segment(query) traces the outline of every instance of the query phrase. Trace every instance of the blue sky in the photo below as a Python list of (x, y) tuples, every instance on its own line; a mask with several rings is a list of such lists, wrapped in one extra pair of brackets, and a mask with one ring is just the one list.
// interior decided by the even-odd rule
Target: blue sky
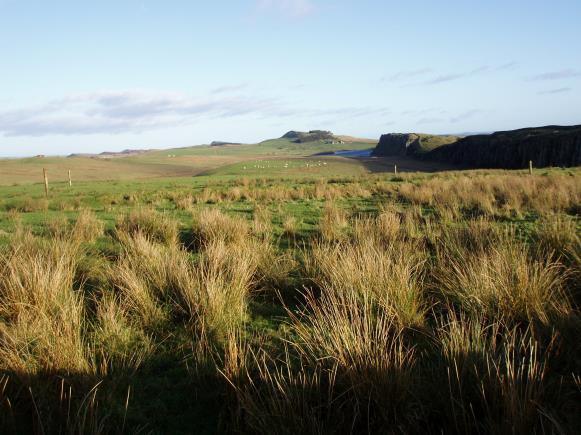
[(282, 135), (287, 130), (329, 129), (337, 133), (376, 138), (387, 132), (460, 133), (508, 129), (540, 125), (581, 123), (581, 3), (577, 0), (443, 0), (435, 1), (421, 0), (216, 0), (211, 2), (172, 0), (0, 0), (0, 156), (10, 156), (185, 146), (220, 140), (251, 142)]

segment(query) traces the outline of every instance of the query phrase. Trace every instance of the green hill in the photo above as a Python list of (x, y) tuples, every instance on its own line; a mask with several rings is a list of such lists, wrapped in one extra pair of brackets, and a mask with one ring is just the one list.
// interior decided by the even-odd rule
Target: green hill
[(43, 168), (47, 168), (50, 183), (68, 181), (68, 171), (71, 170), (73, 181), (124, 180), (176, 177), (188, 177), (208, 173), (212, 171), (245, 162), (268, 158), (278, 158), (291, 157), (300, 158), (347, 149), (359, 150), (375, 147), (374, 141), (349, 137), (334, 142), (327, 139), (314, 140), (309, 142), (296, 142), (294, 138), (284, 138), (272, 139), (253, 144), (223, 145), (219, 146), (205, 145), (159, 150), (141, 151), (137, 153), (105, 153), (98, 155), (76, 155), (72, 157), (36, 157), (20, 159), (0, 159), (0, 185), (43, 183)]

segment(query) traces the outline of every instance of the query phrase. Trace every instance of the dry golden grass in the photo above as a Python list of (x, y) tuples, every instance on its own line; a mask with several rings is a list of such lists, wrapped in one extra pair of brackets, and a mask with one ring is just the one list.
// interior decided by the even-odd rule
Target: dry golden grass
[(195, 201), (193, 197), (190, 195), (186, 195), (174, 199), (174, 202), (177, 209), (186, 211), (190, 211), (193, 209), (193, 205)]
[(351, 294), (364, 301), (371, 301), (389, 313), (401, 327), (412, 328), (420, 327), (424, 323), (425, 302), (422, 290), (422, 264), (424, 260), (424, 253), (411, 243), (407, 244), (392, 242), (385, 244), (377, 243), (372, 235), (366, 234), (366, 238), (355, 242), (342, 242), (337, 244), (315, 243), (310, 251), (304, 253), (307, 276), (319, 287), (324, 294), (346, 295)]
[(347, 213), (332, 202), (326, 202), (322, 217), (319, 222), (319, 231), (323, 240), (331, 241), (342, 239), (349, 224)]
[(243, 219), (225, 214), (219, 210), (214, 208), (204, 208), (198, 214), (194, 215), (193, 230), (196, 237), (201, 244), (208, 244), (213, 242), (222, 241), (226, 243), (241, 243), (250, 236), (250, 227), (247, 221)]
[(50, 217), (46, 219), (45, 223), (45, 227), (49, 236), (53, 238), (64, 239), (68, 238), (70, 234), (70, 224), (67, 218), (63, 214), (58, 216)]
[(273, 229), (272, 230), (271, 216), (267, 208), (257, 205), (254, 209), (253, 214), (252, 229), (252, 233), (256, 236), (262, 239), (268, 239), (271, 237)]
[(96, 302), (96, 320), (92, 338), (94, 358), (100, 374), (107, 375), (117, 372), (135, 372), (154, 351), (153, 339), (141, 327), (140, 322), (136, 322), (126, 301), (122, 300), (122, 296), (106, 293)]
[(546, 407), (547, 393), (545, 383), (548, 362), (553, 348), (553, 340), (545, 347), (526, 330), (507, 328), (499, 322), (490, 323), (486, 316), (459, 314), (449, 311), (450, 316), (437, 330), (437, 341), (441, 347), (444, 366), (448, 379), (446, 389), (449, 396), (439, 404), (449, 426), (459, 433), (532, 433), (542, 426), (551, 431), (559, 429)]
[(564, 289), (566, 270), (549, 256), (539, 259), (531, 255), (530, 248), (516, 239), (514, 232), (508, 231), (488, 240), (485, 238), (465, 241), (459, 246), (453, 241), (439, 253), (435, 273), (437, 287), (447, 300), (454, 302), (471, 314), (483, 313), (492, 319), (499, 319), (510, 324), (517, 322), (540, 322), (547, 325), (558, 318), (567, 316), (572, 311), (569, 299)]
[(535, 233), (535, 238), (543, 255), (554, 253), (573, 265), (578, 269), (581, 267), (581, 238), (575, 221), (569, 218), (558, 215), (547, 215), (540, 222)]
[[(60, 217), (46, 221), (8, 211), (18, 222), (5, 222), (7, 245), (0, 247), (0, 428), (6, 430), (2, 419), (16, 406), (23, 415), (35, 407), (31, 386), (38, 383), (40, 409), (35, 427), (96, 433), (120, 426), (97, 419), (97, 394), (85, 389), (105, 377), (108, 384), (131, 385), (144, 397), (158, 383), (178, 381), (177, 394), (190, 393), (190, 385), (209, 387), (226, 431), (293, 433), (412, 433), (418, 430), (441, 433), (566, 433), (575, 428), (580, 379), (578, 362), (580, 249), (578, 222), (579, 186), (576, 177), (550, 173), (546, 176), (524, 176), (513, 173), (478, 171), (440, 175), (406, 175), (393, 180), (380, 176), (307, 181), (290, 185), (266, 178), (209, 184), (200, 192), (191, 188), (149, 195), (141, 191), (123, 202), (123, 208), (139, 201), (170, 210), (181, 218), (196, 202), (221, 203), (217, 206), (196, 206), (191, 231), (197, 242), (184, 246), (179, 237), (180, 223), (152, 208), (138, 208), (118, 219), (115, 234), (104, 233), (103, 224), (91, 211), (81, 211), (75, 221)], [(57, 381), (82, 383), (80, 393), (52, 394)], [(107, 411), (119, 411), (118, 391), (109, 385), (105, 397), (114, 401)], [(58, 409), (63, 403), (89, 416), (74, 418)], [(251, 221), (231, 214), (254, 210)], [(25, 230), (32, 221), (36, 236)]]
[(325, 369), (319, 365), (312, 367), (300, 365), (296, 368), (287, 350), (281, 361), (274, 361), (264, 352), (247, 357), (244, 369), (237, 376), (225, 376), (234, 388), (237, 406), (244, 419), (236, 422), (257, 433), (268, 433), (274, 431), (283, 434), (312, 434), (335, 433), (352, 426), (354, 422), (342, 411), (342, 406), (346, 400), (335, 389), (337, 369)]
[(123, 216), (117, 221), (116, 228), (120, 231), (133, 235), (138, 233), (142, 233), (156, 241), (171, 245), (176, 243), (179, 235), (177, 222), (165, 215), (150, 208), (137, 208), (128, 214)]
[(403, 234), (400, 214), (390, 210), (383, 210), (374, 218), (370, 218), (356, 219), (352, 222), (353, 230), (354, 243), (366, 241), (378, 244), (388, 244), (402, 239)]
[(293, 343), (303, 359), (313, 365), (322, 364), (332, 369), (336, 366), (338, 373), (348, 379), (348, 383), (361, 407), (370, 402), (383, 414), (382, 418), (388, 421), (395, 418), (400, 411), (408, 405), (410, 389), (411, 373), (415, 360), (413, 350), (405, 347), (400, 331), (400, 319), (394, 316), (392, 310), (379, 309), (372, 299), (362, 298), (354, 292), (327, 292), (323, 291), (319, 299), (310, 294), (307, 295), (305, 306), (299, 316), (289, 312), (292, 320), (293, 332), (299, 338)]
[(169, 317), (167, 302), (177, 292), (183, 291), (182, 286), (188, 285), (191, 280), (188, 265), (184, 257), (184, 253), (175, 245), (167, 246), (157, 243), (141, 233), (131, 235), (120, 233), (123, 246), (123, 253), (118, 263), (114, 265), (111, 271), (111, 278), (122, 297), (123, 307), (145, 328), (153, 330), (162, 325)]
[(86, 373), (92, 371), (91, 363), (86, 354), (86, 343), (82, 335), (85, 322), (85, 315), (82, 295), (74, 289), (73, 284), (80, 251), (77, 244), (54, 239), (50, 242), (43, 242), (28, 234), (23, 234), (13, 241), (11, 249), (0, 261), (0, 363), (3, 369), (26, 377), (40, 372), (57, 373)]
[(249, 294), (254, 284), (261, 258), (269, 254), (266, 250), (248, 249), (251, 245), (243, 244), (226, 243), (227, 237), (212, 238), (215, 234), (206, 228), (203, 249), (198, 260), (194, 262), (184, 248), (176, 244), (168, 246), (157, 243), (140, 234), (123, 237), (124, 254), (111, 273), (117, 287), (123, 296), (122, 305), (147, 330), (155, 330), (166, 323), (172, 317), (178, 316), (186, 319), (200, 333), (212, 332), (222, 336), (232, 327), (236, 326), (245, 319)]
[(581, 188), (576, 178), (564, 175), (553, 174), (546, 176), (530, 176), (526, 177), (506, 174), (480, 174), (476, 171), (473, 175), (453, 174), (443, 177), (436, 177), (418, 184), (410, 183), (405, 183), (400, 186), (398, 192), (399, 197), (415, 205), (434, 206), (446, 217), (457, 217), (458, 209), (468, 214), (511, 216), (520, 216), (524, 210), (533, 211), (542, 214), (553, 212), (562, 212), (578, 205), (581, 199)]
[(285, 251), (281, 252), (270, 242), (263, 240), (248, 240), (239, 248), (250, 254), (250, 258), (256, 267), (255, 276), (253, 280), (255, 282), (254, 286), (266, 290), (272, 290), (276, 291), (287, 286), (292, 271), (295, 270), (298, 264), (291, 252)]
[(72, 229), (72, 238), (86, 242), (93, 242), (98, 238), (102, 236), (104, 231), (104, 223), (98, 219), (92, 211), (88, 210), (82, 210), (79, 214)]
[(283, 233), (285, 235), (288, 237), (293, 237), (291, 238), (295, 239), (297, 232), (297, 228), (299, 224), (299, 223), (296, 217), (290, 215), (286, 215), (288, 216), (283, 217), (282, 223)]
[(243, 247), (227, 246), (223, 240), (210, 242), (203, 253), (197, 273), (197, 280), (198, 298), (195, 300), (200, 302), (199, 315), (199, 321), (205, 325), (205, 329), (223, 336), (230, 330), (239, 325), (246, 318), (249, 295), (252, 288), (253, 281), (256, 271), (256, 260), (253, 252), (246, 252)]
[(547, 423), (551, 424), (550, 417), (539, 404), (544, 403), (545, 379), (549, 356), (543, 353), (538, 342), (527, 334), (523, 334), (513, 331), (506, 331), (498, 357), (491, 352), (486, 354), (486, 368), (484, 372), (476, 375), (482, 376), (481, 393), (483, 399), (487, 404), (487, 421), (490, 431), (496, 433), (533, 433), (542, 417), (547, 417)]

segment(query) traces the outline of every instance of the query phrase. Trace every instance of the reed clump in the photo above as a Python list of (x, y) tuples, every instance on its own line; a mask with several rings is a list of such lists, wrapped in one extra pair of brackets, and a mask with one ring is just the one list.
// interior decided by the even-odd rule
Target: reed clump
[(159, 242), (170, 245), (176, 243), (179, 235), (177, 222), (169, 217), (151, 208), (138, 208), (119, 218), (116, 225), (117, 230), (127, 233), (132, 234), (142, 233)]
[(54, 239), (50, 241), (41, 240), (25, 232), (14, 239), (11, 248), (0, 260), (0, 362), (2, 369), (26, 377), (42, 372), (47, 373), (91, 373), (94, 369), (87, 354), (83, 330), (85, 326), (85, 308), (82, 294), (74, 286), (75, 273), (82, 251), (77, 243)]

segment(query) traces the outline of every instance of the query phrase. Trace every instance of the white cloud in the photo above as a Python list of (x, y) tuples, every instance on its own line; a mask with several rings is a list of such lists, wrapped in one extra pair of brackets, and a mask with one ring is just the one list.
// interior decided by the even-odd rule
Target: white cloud
[(45, 104), (26, 108), (0, 111), (0, 135), (11, 136), (83, 135), (106, 134), (140, 133), (157, 129), (187, 125), (200, 121), (248, 116), (260, 119), (293, 118), (289, 123), (304, 118), (317, 118), (327, 122), (365, 117), (385, 118), (390, 112), (386, 107), (334, 107), (330, 109), (321, 109), (305, 107), (297, 108), (277, 98), (248, 97), (240, 93), (242, 86), (230, 86), (212, 90), (210, 94), (203, 96), (192, 96), (180, 93), (158, 92), (131, 90), (97, 92), (73, 95), (50, 101)]
[(192, 123), (203, 118), (224, 118), (248, 115), (253, 115), (274, 117), (291, 115), (296, 112), (283, 106), (278, 100), (271, 98), (253, 98), (241, 96), (231, 96), (221, 93), (208, 96), (196, 97), (175, 93), (158, 93), (138, 91), (109, 91), (69, 96), (40, 106), (16, 110), (0, 111), (0, 134), (7, 136), (22, 136), (71, 135), (137, 133), (154, 129)]

